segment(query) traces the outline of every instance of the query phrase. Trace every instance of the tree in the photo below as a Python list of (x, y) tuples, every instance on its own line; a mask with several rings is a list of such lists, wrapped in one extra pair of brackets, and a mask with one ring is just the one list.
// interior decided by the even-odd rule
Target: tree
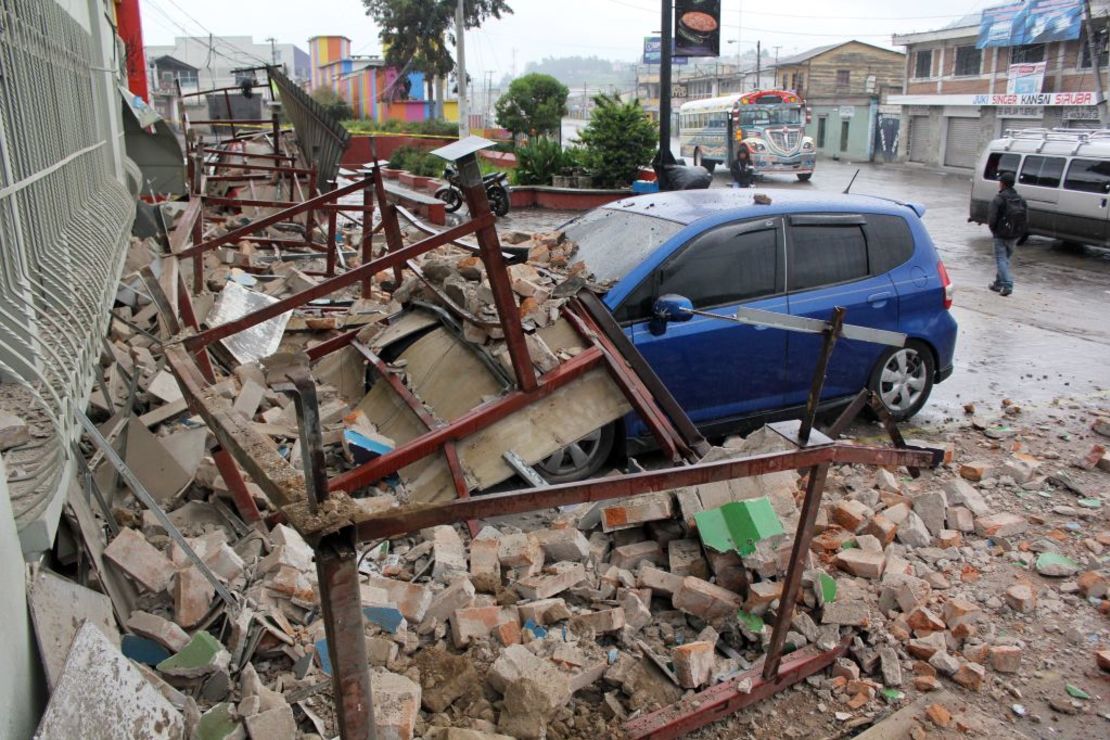
[(511, 83), (508, 90), (495, 104), (497, 123), (515, 135), (522, 133), (531, 135), (552, 133), (560, 129), (562, 117), (567, 113), (566, 102), (569, 92), (568, 88), (553, 77), (545, 74), (534, 73), (520, 77)]
[[(447, 49), (447, 43), (455, 44), (454, 24), (457, 0), (362, 0), (367, 15), (371, 17), (380, 29), (379, 37), (385, 50), (385, 60), (390, 66), (424, 72), (429, 100), (434, 77), (447, 77), (455, 68), (455, 61)], [(490, 17), (499, 18), (513, 12), (505, 0), (466, 0), (464, 8), (464, 26), (469, 29), (479, 27), (484, 20)]]
[(328, 87), (318, 87), (311, 94), (312, 98), (323, 107), (328, 115), (338, 121), (353, 119), (355, 116), (353, 109), (347, 101), (340, 97), (336, 91)]
[(635, 178), (639, 167), (650, 164), (658, 143), (657, 125), (648, 118), (637, 98), (623, 103), (618, 95), (611, 96), (602, 94), (593, 98), (596, 107), (587, 126), (580, 130), (579, 139), (586, 148), (592, 173), (602, 186), (613, 187), (627, 187)]

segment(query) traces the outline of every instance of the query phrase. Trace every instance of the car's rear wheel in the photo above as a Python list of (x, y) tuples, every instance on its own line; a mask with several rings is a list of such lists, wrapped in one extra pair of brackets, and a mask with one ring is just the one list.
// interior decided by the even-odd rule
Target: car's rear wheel
[(560, 449), (534, 466), (549, 483), (562, 483), (578, 481), (594, 475), (605, 465), (613, 451), (616, 435), (616, 424), (609, 424)]
[(909, 341), (905, 347), (888, 349), (882, 356), (873, 370), (869, 387), (879, 398), (895, 420), (902, 421), (913, 417), (926, 403), (933, 387), (935, 374), (935, 362), (931, 350), (924, 344), (918, 341)]
[(796, 175), (796, 176), (799, 181), (804, 182), (808, 182), (812, 177), (812, 173), (800, 173)]

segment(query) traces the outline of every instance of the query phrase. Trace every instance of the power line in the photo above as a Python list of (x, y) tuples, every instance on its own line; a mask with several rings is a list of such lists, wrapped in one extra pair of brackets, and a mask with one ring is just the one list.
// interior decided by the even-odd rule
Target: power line
[[(826, 20), (858, 20), (889, 21), (912, 20), (933, 20), (956, 19), (964, 17), (969, 13), (914, 16), (854, 16), (834, 15), (824, 16), (808, 14), (795, 14), (760, 11), (745, 9), (744, 14), (749, 15), (801, 19)], [(620, 0), (607, 0), (607, 2), (647, 13), (658, 13), (658, 7), (647, 7)], [(731, 24), (720, 24), (724, 27)]]

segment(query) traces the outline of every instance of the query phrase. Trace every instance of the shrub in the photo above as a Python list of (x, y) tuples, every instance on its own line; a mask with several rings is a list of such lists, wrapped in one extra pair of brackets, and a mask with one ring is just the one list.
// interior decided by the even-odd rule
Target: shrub
[(428, 177), (437, 177), (441, 175), (446, 162), (424, 150), (411, 146), (403, 146), (395, 150), (389, 161), (389, 167), (397, 169), (403, 169), (413, 174)]
[(593, 98), (596, 107), (587, 126), (580, 131), (579, 138), (586, 149), (591, 173), (602, 187), (628, 187), (635, 178), (639, 167), (650, 164), (658, 145), (658, 132), (656, 124), (647, 117), (638, 99), (623, 103), (618, 95), (611, 96), (602, 94)]
[(559, 143), (553, 139), (537, 137), (530, 140), (528, 144), (518, 147), (516, 152), (518, 163), (515, 176), (517, 184), (524, 185), (551, 185), (553, 176), (560, 174), (564, 166), (564, 157)]

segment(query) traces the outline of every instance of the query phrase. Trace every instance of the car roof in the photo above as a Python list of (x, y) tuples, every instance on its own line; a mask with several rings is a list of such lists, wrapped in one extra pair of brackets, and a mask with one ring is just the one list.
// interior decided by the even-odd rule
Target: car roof
[[(803, 191), (782, 189), (764, 190), (757, 188), (716, 188), (708, 189), (653, 193), (622, 199), (602, 207), (609, 210), (629, 211), (686, 225), (707, 217), (730, 213), (738, 218), (816, 211), (834, 213), (863, 212), (905, 215), (905, 209), (910, 208), (920, 216), (924, 211), (924, 207), (873, 196), (820, 192), (809, 189)], [(755, 204), (757, 194), (771, 199), (769, 204)]]

